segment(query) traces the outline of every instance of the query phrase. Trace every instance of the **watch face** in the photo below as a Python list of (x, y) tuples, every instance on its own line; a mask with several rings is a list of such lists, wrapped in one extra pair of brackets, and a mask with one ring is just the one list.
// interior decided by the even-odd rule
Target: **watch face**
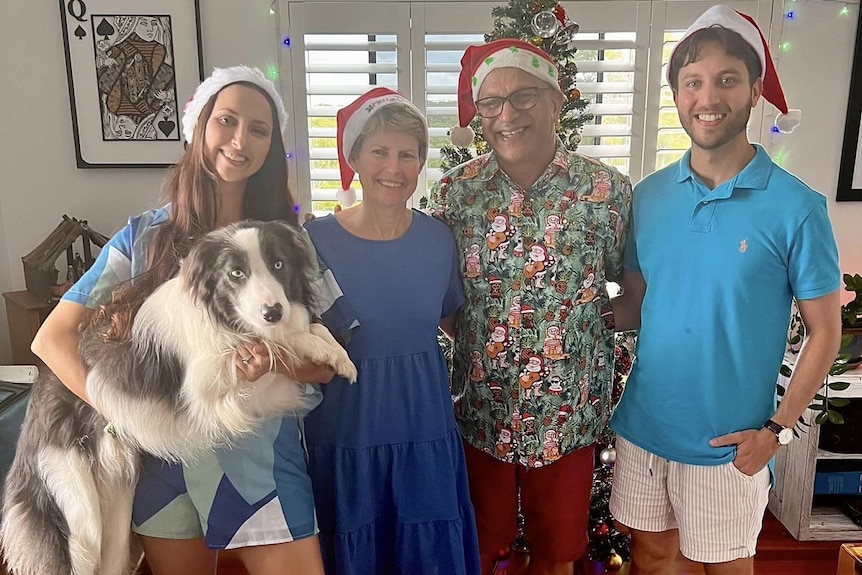
[(793, 432), (791, 428), (783, 428), (777, 435), (778, 443), (781, 445), (788, 445), (793, 438)]

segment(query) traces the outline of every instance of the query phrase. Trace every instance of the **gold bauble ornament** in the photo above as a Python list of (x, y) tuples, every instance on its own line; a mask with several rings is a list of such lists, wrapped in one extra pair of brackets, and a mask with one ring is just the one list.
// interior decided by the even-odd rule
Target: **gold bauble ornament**
[(581, 93), (579, 89), (575, 88), (573, 88), (569, 93), (569, 98), (575, 100), (575, 99), (579, 99), (581, 97)]
[(614, 551), (612, 551), (610, 555), (603, 563), (604, 568), (608, 571), (613, 572), (617, 572), (622, 568), (623, 564), (623, 559), (619, 554)]
[(544, 39), (538, 36), (533, 36), (530, 41), (534, 46), (540, 47), (544, 44)]

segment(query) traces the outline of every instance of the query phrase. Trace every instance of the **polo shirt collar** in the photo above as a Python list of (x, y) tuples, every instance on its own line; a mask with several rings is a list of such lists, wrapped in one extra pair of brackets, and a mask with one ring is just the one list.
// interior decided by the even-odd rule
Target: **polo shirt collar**
[[(765, 149), (758, 144), (752, 144), (755, 148), (755, 154), (751, 161), (735, 176), (728, 182), (719, 186), (719, 188), (730, 183), (729, 189), (743, 188), (748, 189), (766, 189), (773, 163)], [(690, 179), (700, 181), (691, 169), (690, 162), (691, 150), (689, 149), (678, 163), (675, 181), (680, 183)]]

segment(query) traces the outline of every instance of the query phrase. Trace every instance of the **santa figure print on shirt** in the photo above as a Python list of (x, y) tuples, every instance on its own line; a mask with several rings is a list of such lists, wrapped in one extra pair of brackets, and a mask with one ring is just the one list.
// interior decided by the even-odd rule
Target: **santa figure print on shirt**
[(465, 265), (466, 269), (465, 273), (465, 277), (472, 278), (479, 277), (481, 274), (481, 261), (480, 254), (481, 248), (479, 244), (474, 243), (469, 245), (465, 251)]
[(528, 398), (535, 395), (537, 390), (541, 394), (541, 386), (543, 382), (543, 378), (547, 375), (543, 359), (541, 355), (534, 354), (530, 356), (526, 364), (519, 375), (519, 383), (521, 387), (525, 392), (525, 397)]
[(504, 428), (499, 431), (498, 439), (496, 443), (496, 452), (498, 458), (504, 461), (509, 461), (513, 458), (512, 449), (512, 431), (506, 428)]
[(597, 296), (597, 292), (595, 284), (595, 274), (591, 267), (588, 266), (585, 270), (585, 275), (580, 289), (578, 293), (578, 297), (575, 303), (579, 304), (592, 302)]
[(497, 324), (494, 328), (485, 347), (486, 353), (492, 367), (503, 368), (509, 366), (506, 360), (507, 350), (511, 344), (509, 336), (508, 327), (504, 324)]
[(534, 288), (541, 289), (545, 287), (543, 280), (546, 275), (553, 265), (554, 261), (550, 255), (546, 247), (539, 243), (531, 245), (528, 261), (524, 269), (524, 285), (525, 289), (530, 290)]
[(556, 461), (560, 457), (559, 448), (559, 444), (556, 430), (552, 429), (545, 430), (543, 445), (543, 456), (545, 461), (550, 462)]
[(544, 243), (548, 248), (555, 248), (555, 235), (563, 229), (562, 220), (561, 216), (556, 214), (547, 215), (546, 224), (543, 237)]
[(511, 217), (520, 218), (522, 215), (522, 208), (525, 195), (523, 190), (515, 189), (511, 191), (510, 201), (508, 211)]
[(517, 405), (516, 405), (513, 410), (511, 421), (511, 428), (517, 432), (521, 431), (521, 425), (522, 421), (520, 411)]
[(543, 354), (545, 358), (555, 360), (564, 359), (566, 356), (563, 351), (562, 328), (558, 325), (549, 325), (546, 330), (546, 336), (543, 345)]
[(485, 372), (480, 351), (475, 349), (470, 352), (471, 367), (469, 379), (473, 382), (481, 382), (485, 380)]
[(488, 262), (492, 262), (496, 260), (501, 261), (507, 258), (506, 252), (508, 248), (510, 239), (514, 233), (514, 229), (510, 226), (509, 217), (505, 214), (497, 214), (492, 221), (491, 228), (486, 234), (486, 243), (489, 250)]
[(610, 195), (612, 188), (611, 177), (610, 173), (604, 170), (595, 171), (595, 183), (590, 195), (584, 197), (584, 200), (595, 203), (605, 202)]
[(521, 295), (516, 295), (512, 297), (509, 309), (508, 316), (508, 325), (512, 328), (516, 329), (521, 327)]

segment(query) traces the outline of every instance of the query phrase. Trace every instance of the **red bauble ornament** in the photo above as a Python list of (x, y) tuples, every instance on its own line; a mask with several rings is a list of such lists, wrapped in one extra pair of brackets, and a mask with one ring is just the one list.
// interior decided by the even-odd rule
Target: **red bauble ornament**
[(603, 539), (607, 538), (610, 534), (610, 526), (606, 523), (603, 522), (596, 525), (593, 529), (593, 534), (596, 538)]

